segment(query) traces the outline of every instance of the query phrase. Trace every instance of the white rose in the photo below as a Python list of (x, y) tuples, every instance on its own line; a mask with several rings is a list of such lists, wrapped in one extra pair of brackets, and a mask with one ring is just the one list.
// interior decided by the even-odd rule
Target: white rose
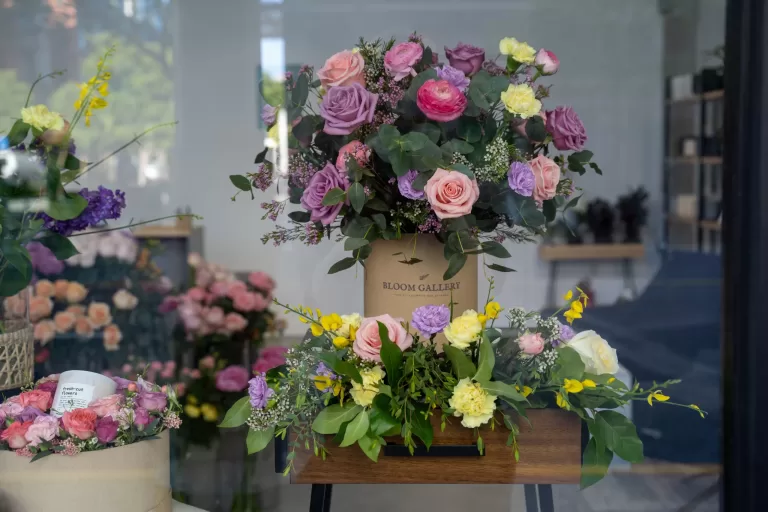
[(137, 306), (138, 302), (138, 298), (125, 289), (121, 289), (113, 295), (113, 303), (117, 309), (126, 310), (132, 310)]
[(617, 374), (619, 367), (616, 351), (605, 340), (592, 330), (580, 332), (575, 336), (565, 345), (577, 351), (585, 365), (586, 371), (597, 375), (604, 374)]

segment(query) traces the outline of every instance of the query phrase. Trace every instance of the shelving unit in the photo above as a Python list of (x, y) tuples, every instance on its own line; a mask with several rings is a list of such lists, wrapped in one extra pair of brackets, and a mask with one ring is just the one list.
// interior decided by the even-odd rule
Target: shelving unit
[[(722, 106), (723, 90), (717, 90), (681, 98), (667, 99), (665, 103), (665, 155), (663, 171), (664, 209), (664, 249), (686, 250), (720, 253), (721, 239), (720, 211), (723, 158), (718, 154), (701, 154), (704, 149), (712, 150), (705, 142), (718, 137), (722, 124)], [(681, 154), (681, 138), (692, 137), (697, 140), (698, 155), (691, 156)], [(687, 199), (690, 205), (695, 197), (694, 208), (684, 208), (681, 203)]]

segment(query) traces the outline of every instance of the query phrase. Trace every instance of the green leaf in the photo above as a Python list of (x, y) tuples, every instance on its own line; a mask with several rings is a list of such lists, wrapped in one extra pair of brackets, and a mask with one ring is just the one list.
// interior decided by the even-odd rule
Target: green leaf
[(332, 206), (343, 202), (346, 198), (346, 192), (339, 188), (332, 188), (327, 192), (323, 198), (322, 203), (323, 206)]
[(469, 154), (474, 151), (474, 146), (460, 139), (453, 139), (440, 146), (446, 149), (452, 153)]
[(359, 413), (347, 426), (345, 432), (343, 440), (340, 444), (340, 447), (346, 447), (352, 445), (365, 435), (367, 434), (370, 424), (368, 414), (363, 408)]
[(362, 378), (356, 366), (351, 363), (340, 359), (335, 352), (323, 352), (317, 354), (316, 357), (321, 360), (336, 373), (342, 375), (346, 376), (358, 383), (362, 382)]
[(388, 381), (391, 387), (396, 388), (400, 378), (403, 358), (402, 350), (393, 342), (389, 339), (387, 327), (381, 322), (377, 321), (381, 343), (380, 355), (388, 376)]
[(351, 251), (359, 248), (366, 245), (369, 245), (369, 241), (365, 239), (361, 238), (346, 238), (344, 245), (344, 250)]
[(403, 135), (400, 139), (400, 144), (404, 151), (411, 152), (416, 152), (424, 148), (427, 143), (431, 143), (430, 138), (425, 134), (418, 132), (410, 132)]
[(30, 459), (30, 463), (35, 462), (50, 455), (52, 455), (56, 453), (56, 452), (51, 449), (43, 451), (37, 453)]
[(71, 194), (64, 192), (58, 195), (49, 205), (46, 212), (49, 216), (56, 220), (68, 220), (73, 219), (79, 216), (87, 206), (88, 202), (85, 198), (78, 194)]
[(413, 126), (412, 131), (415, 132), (424, 133), (432, 142), (436, 144), (439, 140), (441, 135), (441, 131), (438, 125), (428, 122), (422, 123)]
[(263, 163), (265, 159), (265, 157), (269, 149), (270, 148), (265, 148), (260, 152), (259, 152), (255, 158), (254, 164), (258, 164)]
[(522, 196), (510, 189), (506, 189), (492, 198), (492, 208), (495, 212), (506, 216), (516, 224), (521, 225), (526, 225), (533, 228), (541, 226), (546, 222), (545, 216), (537, 207), (535, 201), (531, 198)]
[(484, 333), (480, 341), (477, 372), (473, 378), (474, 381), (482, 383), (489, 381), (491, 378), (495, 362), (495, 358), (493, 348), (490, 341)]
[(301, 73), (298, 78), (294, 86), (292, 93), (291, 99), (294, 106), (303, 106), (306, 102), (308, 97), (309, 81), (307, 74)]
[(583, 454), (583, 461), (580, 485), (582, 490), (600, 481), (606, 474), (613, 457), (613, 453), (603, 446), (599, 451), (595, 438), (591, 437)]
[(337, 404), (333, 404), (321, 410), (312, 423), (312, 429), (319, 434), (329, 435), (337, 433), (342, 424), (355, 418), (363, 409), (360, 405), (355, 405), (354, 402), (349, 401), (343, 406)]
[(481, 126), (476, 118), (462, 117), (459, 120), (457, 131), (457, 135), (461, 138), (470, 143), (478, 142), (482, 136)]
[(476, 374), (477, 370), (475, 366), (466, 354), (462, 350), (447, 344), (443, 346), (443, 350), (446, 356), (451, 363), (453, 369), (458, 379), (469, 378)]
[(295, 222), (304, 223), (310, 221), (311, 217), (310, 212), (302, 211), (289, 212), (288, 217)]
[(249, 429), (246, 441), (248, 454), (250, 455), (261, 451), (268, 446), (270, 442), (274, 439), (275, 428), (271, 427), (270, 429), (260, 431)]
[(427, 171), (425, 172), (420, 172), (416, 179), (412, 183), (412, 187), (416, 190), (423, 190), (425, 186), (429, 179), (433, 176), (435, 171)]
[[(385, 215), (378, 213), (371, 216), (374, 222), (380, 230), (384, 231), (387, 227)], [(369, 201), (369, 205), (370, 207), (370, 203)]]
[(378, 456), (382, 447), (378, 439), (367, 435), (358, 440), (358, 444), (367, 457), (374, 462), (378, 462)]
[(423, 442), (427, 449), (431, 447), (434, 437), (434, 433), (430, 420), (425, 415), (428, 411), (428, 407), (425, 405), (419, 404), (415, 406), (416, 412), (415, 410), (411, 417), (411, 426), (413, 434), (417, 436)]
[(527, 120), (525, 128), (526, 134), (529, 140), (537, 142), (545, 141), (547, 134), (543, 120), (540, 116), (536, 115), (537, 116), (533, 116)]
[(494, 381), (490, 382), (480, 382), (482, 388), (488, 392), (494, 395), (518, 402), (527, 402), (526, 398), (511, 385), (500, 381)]
[(603, 173), (601, 169), (596, 162), (589, 162), (588, 164), (590, 168), (592, 168), (598, 175), (602, 175)]
[(580, 163), (585, 164), (589, 162), (593, 156), (593, 152), (587, 150), (583, 150), (578, 152), (573, 153), (567, 158), (570, 160), (572, 159)]
[(643, 459), (643, 445), (637, 434), (635, 425), (626, 417), (615, 411), (607, 410), (609, 411), (601, 411), (596, 414), (594, 420), (593, 434), (605, 443), (606, 448), (607, 448), (626, 461), (633, 463), (640, 463)]
[(488, 241), (482, 243), (483, 252), (497, 258), (509, 258), (512, 256), (508, 251), (503, 245), (498, 242), (492, 241)]
[(420, 60), (419, 64), (421, 68), (428, 68), (432, 65), (433, 61), (433, 50), (429, 47), (425, 47), (422, 56)]
[(30, 125), (29, 125), (18, 118), (12, 126), (7, 136), (9, 146), (12, 147), (17, 145), (21, 143), (25, 140), (30, 129)]
[(486, 264), (486, 267), (492, 270), (503, 272), (515, 272), (517, 271), (513, 269), (505, 266), (494, 263), (490, 264)]
[(226, 413), (224, 418), (219, 426), (221, 428), (234, 428), (243, 425), (247, 420), (252, 412), (252, 408), (250, 404), (249, 397), (245, 396), (238, 400)]
[(64, 167), (66, 169), (74, 171), (79, 171), (82, 165), (82, 163), (78, 158), (71, 154), (68, 154), (65, 160)]
[(317, 128), (318, 121), (315, 116), (304, 116), (301, 120), (297, 125), (293, 127), (292, 132), (296, 139), (301, 140), (305, 140), (310, 139), (315, 132)]
[(230, 175), (229, 178), (233, 185), (239, 189), (245, 191), (251, 191), (252, 186), (250, 182), (247, 177), (240, 175)]
[(448, 267), (445, 272), (443, 276), (443, 280), (448, 280), (452, 278), (462, 269), (465, 264), (467, 260), (467, 255), (462, 253), (454, 253), (450, 258), (448, 262)]
[[(466, 215), (448, 220), (447, 225), (447, 230), (451, 232), (468, 231), (476, 225), (476, 217), (470, 213)], [(464, 250), (466, 251), (474, 249), (476, 242), (470, 238), (472, 240), (471, 244), (464, 245)], [(462, 243), (465, 241), (462, 238)]]
[(471, 171), (467, 165), (459, 163), (451, 164), (449, 168), (465, 175), (471, 179), (475, 179), (475, 174)]
[(259, 91), (263, 99), (270, 105), (274, 107), (279, 107), (282, 103), (285, 92), (282, 86), (278, 89), (273, 87), (265, 86), (266, 85), (264, 80), (259, 82)]
[(68, 238), (53, 232), (48, 232), (36, 240), (41, 243), (50, 250), (58, 260), (65, 260), (79, 253), (72, 242)]
[(397, 420), (390, 414), (389, 409), (390, 398), (384, 395), (380, 394), (375, 397), (369, 416), (371, 432), (376, 435), (384, 435), (396, 428), (399, 429), (402, 423)]
[(351, 205), (356, 212), (360, 213), (365, 205), (366, 197), (363, 186), (358, 182), (354, 182), (350, 187), (348, 193)]
[(556, 372), (557, 377), (561, 380), (567, 378), (581, 380), (585, 370), (585, 366), (579, 354), (572, 348), (566, 346), (564, 347), (560, 347), (557, 352), (557, 364), (558, 368)]
[(334, 274), (343, 270), (345, 270), (355, 265), (357, 261), (355, 258), (350, 257), (346, 257), (333, 264), (329, 269), (328, 274)]

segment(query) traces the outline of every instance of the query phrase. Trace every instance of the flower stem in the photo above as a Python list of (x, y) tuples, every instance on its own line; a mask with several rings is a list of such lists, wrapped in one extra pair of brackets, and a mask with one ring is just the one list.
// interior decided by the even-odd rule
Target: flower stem
[(176, 214), (137, 223), (129, 223), (128, 225), (94, 231), (86, 231), (69, 235), (70, 238), (76, 236), (88, 235), (120, 230), (142, 225), (153, 223), (159, 221), (173, 218), (192, 217), (200, 221), (203, 217), (195, 214)]
[(40, 76), (32, 83), (27, 96), (24, 106), (24, 108), (28, 108), (33, 91), (35, 87), (38, 83), (46, 78), (54, 78), (60, 76), (64, 74), (63, 69), (58, 71), (54, 71), (45, 75)]

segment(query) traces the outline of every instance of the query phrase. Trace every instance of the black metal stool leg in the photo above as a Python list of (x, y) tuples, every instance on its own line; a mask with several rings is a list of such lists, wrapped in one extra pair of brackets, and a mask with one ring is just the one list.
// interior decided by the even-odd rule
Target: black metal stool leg
[(537, 491), (536, 488), (537, 486), (533, 484), (525, 484), (524, 487), (525, 500), (526, 508), (526, 512), (537, 512), (539, 511)]
[(539, 505), (540, 512), (554, 512), (554, 504), (552, 488), (553, 487), (549, 484), (540, 485), (542, 484), (538, 485)]
[(330, 512), (332, 487), (332, 484), (312, 484), (310, 505), (309, 512)]

